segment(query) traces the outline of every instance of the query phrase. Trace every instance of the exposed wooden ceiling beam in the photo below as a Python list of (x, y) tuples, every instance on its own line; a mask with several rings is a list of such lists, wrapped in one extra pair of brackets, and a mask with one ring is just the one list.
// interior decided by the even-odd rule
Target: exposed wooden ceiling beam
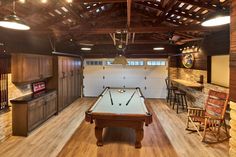
[[(212, 32), (217, 31), (224, 30), (229, 28), (229, 26), (220, 26), (212, 28), (202, 27), (198, 25), (193, 25), (189, 26), (185, 26), (171, 27), (166, 26), (148, 27), (131, 27), (127, 30), (131, 33), (149, 33), (166, 32), (200, 32)], [(128, 28), (124, 27), (113, 27), (109, 28), (93, 28), (87, 29), (73, 30), (81, 34), (105, 34), (114, 33), (118, 31), (116, 30), (125, 30)], [(72, 29), (71, 31), (73, 31)]]
[[(83, 3), (122, 3), (123, 2), (124, 3), (128, 1), (126, 0), (101, 0), (103, 1), (99, 0), (74, 0), (74, 2)], [(135, 1), (145, 1), (143, 0), (132, 0)], [(151, 1), (157, 1), (155, 0), (148, 0)]]
[(131, 8), (132, 0), (127, 0), (127, 26), (130, 27), (131, 21)]
[[(193, 21), (202, 22), (200, 21), (204, 19), (203, 18), (199, 16), (198, 15), (198, 19), (197, 17), (193, 15), (194, 16), (191, 16), (187, 14), (185, 14), (180, 11), (177, 12), (176, 9), (177, 8), (173, 9), (168, 12), (168, 16), (171, 16), (173, 14), (184, 17), (190, 19), (195, 20)], [(157, 10), (159, 10), (163, 12), (164, 12), (164, 8), (160, 7), (161, 6), (157, 6), (150, 4), (147, 5), (143, 2), (137, 2), (136, 4), (142, 5), (142, 6)], [(148, 14), (149, 13), (145, 10), (137, 8), (135, 8), (135, 11), (145, 15), (150, 16), (155, 20), (153, 21), (157, 21), (157, 19), (158, 17), (154, 15)], [(165, 17), (165, 21), (171, 23), (171, 21), (168, 21)], [(172, 24), (178, 25), (178, 23), (174, 23)]]
[(195, 5), (195, 6), (203, 8), (209, 10), (214, 11), (218, 11), (222, 9), (222, 7), (221, 6), (217, 6), (215, 7), (210, 4), (206, 4), (206, 3), (200, 1), (188, 0), (178, 0), (179, 2), (183, 2), (188, 4)]
[(170, 14), (167, 15), (167, 14), (171, 9), (172, 11), (172, 7), (174, 7), (174, 6), (177, 2), (177, 0), (170, 0), (166, 5), (163, 12), (160, 14), (158, 22), (159, 23), (163, 22), (166, 18), (166, 16), (170, 16), (168, 15)]
[[(137, 44), (135, 45), (147, 44), (145, 45), (150, 44), (168, 44), (168, 40), (164, 41), (158, 40), (160, 41), (155, 41), (151, 40), (153, 41), (147, 40), (135, 40), (135, 42), (129, 42), (128, 45), (133, 45)], [(97, 45), (114, 45), (113, 39), (111, 40), (95, 41), (82, 41), (84, 40), (80, 41), (77, 41), (77, 44), (82, 43), (92, 44)]]

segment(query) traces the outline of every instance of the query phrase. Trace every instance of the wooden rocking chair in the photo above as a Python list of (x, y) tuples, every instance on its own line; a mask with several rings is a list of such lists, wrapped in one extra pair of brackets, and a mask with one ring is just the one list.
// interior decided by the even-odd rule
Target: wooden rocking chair
[[(225, 121), (225, 114), (228, 103), (229, 95), (225, 93), (211, 90), (210, 89), (208, 97), (205, 104), (205, 109), (195, 108), (188, 107), (188, 115), (187, 126), (186, 130), (195, 131), (199, 134), (202, 139), (202, 142), (214, 143), (222, 141), (227, 139), (230, 137), (228, 131)], [(216, 139), (217, 140), (206, 140), (206, 136), (208, 132), (213, 134)], [(220, 130), (223, 124), (224, 126), (226, 136), (222, 139), (220, 139), (221, 132), (220, 131)], [(189, 127), (189, 124), (192, 124), (192, 128)], [(201, 135), (200, 131), (204, 131)]]

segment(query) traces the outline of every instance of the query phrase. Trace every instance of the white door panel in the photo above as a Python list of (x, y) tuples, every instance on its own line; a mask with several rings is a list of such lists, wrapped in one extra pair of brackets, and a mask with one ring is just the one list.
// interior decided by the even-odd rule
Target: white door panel
[(103, 77), (103, 67), (101, 66), (85, 66), (84, 71), (84, 86), (87, 88), (84, 88), (84, 95), (86, 96), (90, 96), (94, 97), (99, 95), (103, 89), (104, 80)]
[(164, 79), (160, 78), (152, 78), (148, 77), (146, 80), (145, 84), (146, 89), (144, 93), (146, 94), (143, 94), (147, 97), (152, 98), (165, 98), (166, 96), (167, 90), (166, 92), (166, 87)]
[(119, 87), (134, 88), (139, 87), (146, 98), (165, 98), (166, 96), (165, 78), (168, 76), (167, 66), (122, 66), (116, 65), (104, 66), (98, 65), (86, 66), (85, 64), (84, 73), (84, 96), (97, 96), (103, 91), (104, 87)]

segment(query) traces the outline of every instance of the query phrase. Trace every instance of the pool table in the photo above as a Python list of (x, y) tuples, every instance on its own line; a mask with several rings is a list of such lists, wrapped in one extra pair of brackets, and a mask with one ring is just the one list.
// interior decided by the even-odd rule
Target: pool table
[(135, 130), (136, 136), (135, 148), (141, 148), (141, 140), (143, 139), (144, 131), (143, 129), (144, 123), (147, 127), (152, 121), (152, 115), (147, 108), (144, 102), (144, 98), (141, 92), (140, 88), (131, 88), (127, 89), (121, 88), (111, 88), (107, 87), (102, 93), (97, 100), (85, 114), (85, 120), (91, 123), (95, 122), (95, 134), (97, 141), (97, 146), (103, 146), (102, 137), (103, 128), (110, 127), (126, 127), (131, 128)]

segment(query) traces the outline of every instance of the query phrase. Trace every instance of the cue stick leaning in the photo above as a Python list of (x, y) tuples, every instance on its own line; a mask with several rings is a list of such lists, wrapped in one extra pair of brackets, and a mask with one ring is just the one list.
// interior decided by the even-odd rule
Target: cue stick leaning
[(126, 104), (126, 106), (127, 106), (133, 97), (136, 91), (134, 91), (134, 92)]
[(112, 106), (113, 105), (113, 101), (110, 90), (109, 93)]

